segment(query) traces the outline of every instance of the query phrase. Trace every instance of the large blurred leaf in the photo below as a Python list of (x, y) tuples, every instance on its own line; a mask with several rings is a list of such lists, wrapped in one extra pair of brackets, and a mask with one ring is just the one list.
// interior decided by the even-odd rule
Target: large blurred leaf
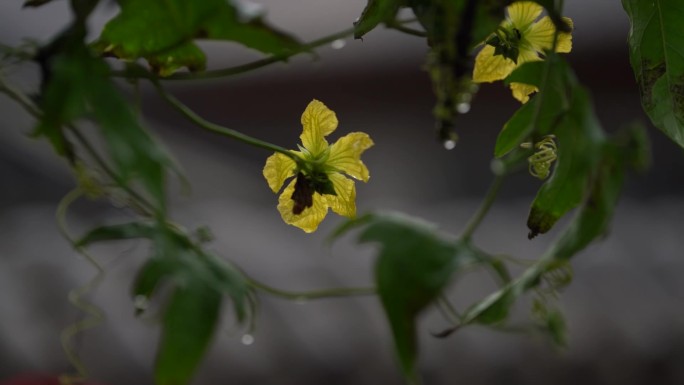
[(85, 31), (84, 26), (75, 25), (41, 50), (38, 60), (43, 70), (43, 78), (41, 104), (43, 115), (36, 129), (36, 134), (48, 137), (52, 142), (58, 153), (70, 155), (71, 151), (64, 132), (65, 127), (78, 119), (87, 117), (95, 120), (104, 136), (122, 183), (127, 183), (134, 178), (139, 178), (155, 200), (158, 207), (164, 208), (164, 190), (165, 168), (170, 165), (170, 161), (162, 150), (139, 124), (131, 108), (113, 84), (109, 76), (109, 67), (99, 58), (95, 57), (84, 43)]
[(650, 1), (632, 0), (623, 0), (622, 3), (631, 21), (631, 28), (629, 36), (630, 60), (640, 89), (642, 106), (654, 124), (680, 146), (684, 147), (684, 34), (682, 34), (682, 20), (684, 20), (684, 2), (677, 0), (654, 0)]
[(453, 273), (465, 264), (473, 262), (476, 258), (466, 246), (441, 238), (432, 225), (399, 214), (368, 215), (352, 221), (343, 228), (342, 233), (355, 226), (363, 226), (359, 242), (376, 242), (381, 245), (375, 268), (375, 276), (378, 292), (391, 326), (398, 356), (405, 374), (411, 380), (416, 380), (415, 362), (417, 355), (417, 346), (415, 324), (416, 318), (422, 310), (436, 298), (449, 282)]
[(162, 335), (157, 357), (155, 372), (156, 385), (183, 385), (188, 383), (205, 353), (214, 334), (220, 314), (221, 294), (203, 280), (189, 278), (177, 286), (168, 304), (164, 314)]
[(237, 2), (222, 0), (186, 1), (182, 0), (119, 0), (121, 12), (108, 22), (95, 45), (102, 52), (127, 60), (145, 58), (156, 72), (164, 76), (184, 67), (194, 71), (204, 69), (206, 59), (203, 52), (193, 43), (193, 39), (206, 39), (229, 40), (266, 53), (277, 55), (286, 55), (302, 48), (294, 38), (269, 26), (257, 15), (250, 15), (249, 11), (241, 9)]

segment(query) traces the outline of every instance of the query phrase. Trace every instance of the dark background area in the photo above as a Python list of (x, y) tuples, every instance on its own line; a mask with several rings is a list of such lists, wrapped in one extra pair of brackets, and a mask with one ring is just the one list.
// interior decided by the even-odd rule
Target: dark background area
[[(343, 49), (321, 48), (316, 56), (303, 56), (230, 80), (169, 83), (170, 90), (206, 119), (292, 149), (300, 134), (299, 116), (312, 97), (321, 100), (336, 112), (341, 124), (332, 139), (351, 131), (367, 131), (377, 144), (363, 156), (372, 176), (369, 184), (357, 183), (359, 212), (375, 209), (400, 210), (438, 224), (446, 232), (459, 233), (492, 180), (489, 165), (497, 132), (519, 105), (501, 83), (483, 85), (469, 112), (458, 120), (459, 145), (449, 152), (436, 140), (431, 112), (434, 102), (429, 79), (422, 68), (426, 51), (424, 40), (380, 28), (361, 40), (346, 40)], [(442, 341), (428, 334), (447, 326), (435, 311), (428, 311), (420, 323), (421, 367), (426, 384), (684, 384), (684, 302), (682, 219), (684, 215), (684, 152), (649, 124), (654, 163), (646, 174), (629, 176), (609, 237), (580, 254), (574, 262), (575, 280), (559, 301), (568, 321), (569, 347), (559, 352), (544, 338), (498, 332), (478, 327), (467, 328)], [(283, 223), (275, 208), (277, 201), (260, 174), (268, 153), (200, 130), (164, 104), (150, 88), (142, 87), (144, 119), (177, 160), (192, 183), (192, 195), (183, 195), (174, 181), (173, 217), (189, 228), (208, 224), (217, 238), (211, 247), (258, 279), (293, 291), (338, 286), (365, 286), (370, 284), (373, 248), (356, 245), (350, 236), (327, 248), (324, 237), (343, 220), (330, 214), (317, 233), (308, 235)], [(82, 316), (66, 299), (68, 291), (86, 282), (95, 272), (59, 236), (53, 214), (58, 200), (75, 184), (61, 161), (44, 142), (28, 138), (33, 122), (9, 100), (0, 96), (0, 327), (0, 379), (25, 371), (60, 373), (69, 367), (59, 344), (59, 331)], [(196, 384), (357, 384), (402, 383), (392, 354), (389, 330), (376, 298), (331, 299), (301, 304), (263, 296), (253, 345), (242, 345), (243, 330), (236, 330), (228, 313)], [(129, 293), (130, 281), (147, 254), (147, 245), (142, 242), (100, 246), (91, 251), (106, 265), (107, 277), (91, 298), (107, 313), (104, 323), (78, 337), (79, 350), (93, 377), (107, 384), (150, 384), (158, 326), (154, 317), (135, 319)], [(618, 1), (569, 1), (566, 13), (575, 23), (573, 52), (568, 57), (581, 82), (591, 90), (599, 119), (609, 133), (635, 120), (646, 123), (628, 60), (628, 21)], [(528, 242), (525, 221), (528, 207), (540, 182), (523, 172), (507, 180), (499, 199), (475, 238), (484, 249), (529, 258), (537, 258), (558, 231)], [(263, 1), (273, 23), (308, 40), (349, 27), (364, 6), (364, 1)], [(26, 36), (45, 40), (69, 18), (64, 0), (37, 10), (21, 10), (19, 0), (0, 3), (0, 42), (14, 45)], [(88, 202), (78, 204), (69, 217), (75, 232), (131, 217), (126, 211)], [(449, 293), (461, 309), (495, 289), (490, 276), (475, 274), (458, 282)], [(205, 43), (213, 69), (242, 63), (260, 56), (230, 44)], [(35, 69), (29, 66), (4, 74), (24, 89), (36, 87)], [(518, 322), (526, 320), (529, 304), (522, 302), (513, 318)], [(114, 10), (102, 9), (92, 28), (97, 29)]]

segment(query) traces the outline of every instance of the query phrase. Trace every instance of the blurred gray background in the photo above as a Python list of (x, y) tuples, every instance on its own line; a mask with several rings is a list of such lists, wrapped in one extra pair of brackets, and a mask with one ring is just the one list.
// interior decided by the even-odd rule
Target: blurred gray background
[[(207, 119), (292, 149), (300, 133), (299, 116), (311, 98), (320, 99), (336, 112), (341, 123), (333, 138), (358, 130), (368, 132), (377, 144), (363, 156), (372, 176), (370, 183), (357, 185), (359, 212), (374, 209), (400, 210), (436, 223), (446, 232), (459, 233), (492, 179), (488, 167), (497, 133), (518, 105), (501, 83), (483, 86), (469, 112), (458, 120), (459, 146), (448, 152), (436, 141), (431, 112), (434, 100), (429, 79), (422, 68), (427, 48), (423, 40), (381, 28), (358, 40), (345, 40), (344, 48), (323, 47), (316, 57), (306, 55), (239, 77), (218, 81), (177, 82), (168, 85), (178, 97)], [(584, 251), (574, 260), (575, 280), (558, 303), (568, 317), (569, 348), (558, 351), (544, 338), (469, 327), (442, 341), (429, 335), (448, 325), (431, 309), (420, 321), (421, 368), (426, 384), (684, 384), (684, 283), (683, 279), (684, 152), (651, 126), (654, 163), (649, 173), (629, 177), (608, 238)], [(371, 284), (373, 247), (355, 245), (353, 236), (344, 238), (331, 247), (324, 246), (325, 236), (343, 220), (330, 214), (316, 234), (308, 235), (283, 223), (275, 208), (277, 200), (260, 175), (267, 153), (203, 131), (189, 124), (147, 88), (143, 88), (144, 118), (157, 137), (171, 150), (193, 185), (192, 195), (174, 194), (173, 217), (189, 228), (208, 224), (217, 238), (211, 249), (241, 266), (249, 275), (283, 289), (302, 290), (342, 286), (366, 286)], [(62, 160), (53, 155), (45, 142), (28, 138), (33, 122), (8, 99), (0, 95), (0, 366), (0, 380), (21, 372), (61, 373), (69, 368), (59, 343), (59, 331), (82, 316), (67, 302), (67, 292), (92, 278), (94, 270), (69, 248), (56, 229), (54, 213), (57, 201), (75, 185)], [(253, 345), (240, 343), (246, 331), (235, 328), (228, 313), (194, 384), (401, 384), (388, 329), (376, 298), (334, 299), (297, 303), (263, 295)], [(144, 242), (99, 246), (91, 250), (107, 268), (106, 280), (90, 297), (107, 315), (103, 324), (77, 337), (79, 350), (93, 377), (106, 384), (151, 384), (158, 325), (154, 317), (135, 319), (129, 292), (131, 280), (149, 250)], [(567, 2), (566, 15), (574, 19), (573, 52), (568, 56), (581, 81), (591, 89), (599, 117), (608, 132), (634, 120), (648, 122), (641, 110), (627, 51), (628, 20), (618, 0), (576, 0)], [(527, 241), (525, 222), (529, 204), (540, 182), (523, 172), (505, 182), (501, 196), (475, 238), (484, 249), (529, 258), (538, 257), (558, 231)], [(271, 22), (306, 41), (350, 27), (365, 5), (364, 0), (262, 0)], [(69, 19), (65, 0), (41, 8), (22, 10), (20, 0), (0, 2), (0, 42), (17, 45), (24, 36), (44, 41)], [(100, 203), (78, 203), (69, 218), (76, 234), (97, 225), (131, 219), (130, 213)], [(488, 275), (476, 274), (453, 285), (450, 296), (462, 308), (495, 289)], [(205, 43), (212, 69), (259, 59), (258, 54), (227, 43)], [(29, 66), (4, 74), (23, 89), (36, 86), (36, 69)], [(116, 9), (103, 7), (92, 25), (97, 29)], [(523, 302), (515, 319), (525, 321), (528, 304)]]

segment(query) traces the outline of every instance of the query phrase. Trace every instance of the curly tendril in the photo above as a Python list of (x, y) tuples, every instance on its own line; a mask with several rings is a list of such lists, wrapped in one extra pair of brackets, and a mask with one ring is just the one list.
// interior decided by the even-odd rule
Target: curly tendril
[(532, 143), (528, 142), (520, 144), (522, 148), (533, 148), (536, 150), (534, 154), (528, 157), (529, 169), (529, 173), (533, 176), (541, 180), (545, 179), (549, 176), (551, 167), (553, 163), (557, 158), (557, 146), (555, 142), (555, 135), (548, 135), (532, 146)]

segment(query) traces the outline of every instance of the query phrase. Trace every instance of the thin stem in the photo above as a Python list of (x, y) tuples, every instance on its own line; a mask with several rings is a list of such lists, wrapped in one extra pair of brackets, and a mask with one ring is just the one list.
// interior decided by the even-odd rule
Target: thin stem
[(479, 208), (469, 221), (461, 237), (462, 239), (466, 240), (470, 239), (472, 235), (478, 227), (490, 209), (498, 193), (504, 179), (504, 175), (497, 175), (495, 178)]
[(300, 159), (290, 151), (281, 147), (244, 134), (238, 131), (215, 124), (206, 120), (197, 114), (165, 90), (163, 88), (159, 82), (153, 80), (152, 82), (162, 98), (168, 102), (171, 106), (197, 125), (209, 131), (232, 138), (252, 146), (276, 152), (281, 153), (297, 161)]
[(4, 93), (11, 99), (15, 101), (19, 104), (31, 115), (36, 118), (40, 118), (42, 115), (42, 113), (38, 107), (22, 92), (12, 86), (6, 82), (4, 76), (0, 75), (0, 92)]
[(345, 38), (353, 35), (355, 29), (351, 28), (335, 33), (331, 34), (302, 45), (300, 49), (287, 54), (275, 55), (248, 63), (232, 67), (221, 69), (201, 72), (189, 73), (177, 73), (167, 77), (161, 78), (152, 73), (138, 74), (131, 74), (125, 71), (113, 71), (112, 75), (116, 77), (133, 77), (164, 80), (187, 80), (206, 79), (223, 78), (247, 72), (273, 64), (287, 60), (291, 57), (304, 53), (309, 53), (314, 49), (332, 42), (336, 40)]
[(250, 285), (257, 289), (272, 295), (286, 299), (303, 301), (308, 300), (337, 297), (357, 296), (376, 295), (376, 289), (371, 287), (367, 288), (335, 288), (302, 292), (295, 292), (278, 289), (267, 285), (252, 278), (248, 278)]
[(89, 264), (96, 269), (96, 275), (89, 280), (86, 284), (70, 291), (68, 295), (69, 302), (75, 307), (88, 315), (88, 316), (70, 325), (63, 329), (60, 336), (62, 347), (68, 359), (78, 373), (78, 378), (87, 378), (87, 373), (85, 367), (74, 348), (71, 342), (74, 336), (83, 331), (96, 326), (101, 323), (103, 316), (102, 311), (96, 306), (89, 302), (83, 300), (83, 297), (97, 287), (103, 279), (105, 272), (103, 268), (95, 258), (76, 245), (76, 242), (72, 235), (67, 223), (66, 217), (69, 207), (84, 194), (79, 188), (68, 193), (60, 202), (56, 211), (56, 218), (59, 230), (63, 238), (67, 240), (77, 253), (84, 257)]
[(109, 178), (110, 178), (132, 198), (136, 201), (137, 205), (135, 207), (142, 215), (150, 217), (157, 210), (151, 202), (127, 185), (121, 178), (106, 162), (98, 153), (92, 145), (82, 133), (74, 126), (69, 126), (70, 130), (76, 139), (82, 146), (88, 154)]
[(401, 32), (411, 35), (419, 37), (427, 37), (427, 33), (424, 31), (419, 30), (408, 27), (406, 27), (401, 24), (397, 23), (392, 23), (394, 24), (388, 24), (388, 28), (394, 29)]

